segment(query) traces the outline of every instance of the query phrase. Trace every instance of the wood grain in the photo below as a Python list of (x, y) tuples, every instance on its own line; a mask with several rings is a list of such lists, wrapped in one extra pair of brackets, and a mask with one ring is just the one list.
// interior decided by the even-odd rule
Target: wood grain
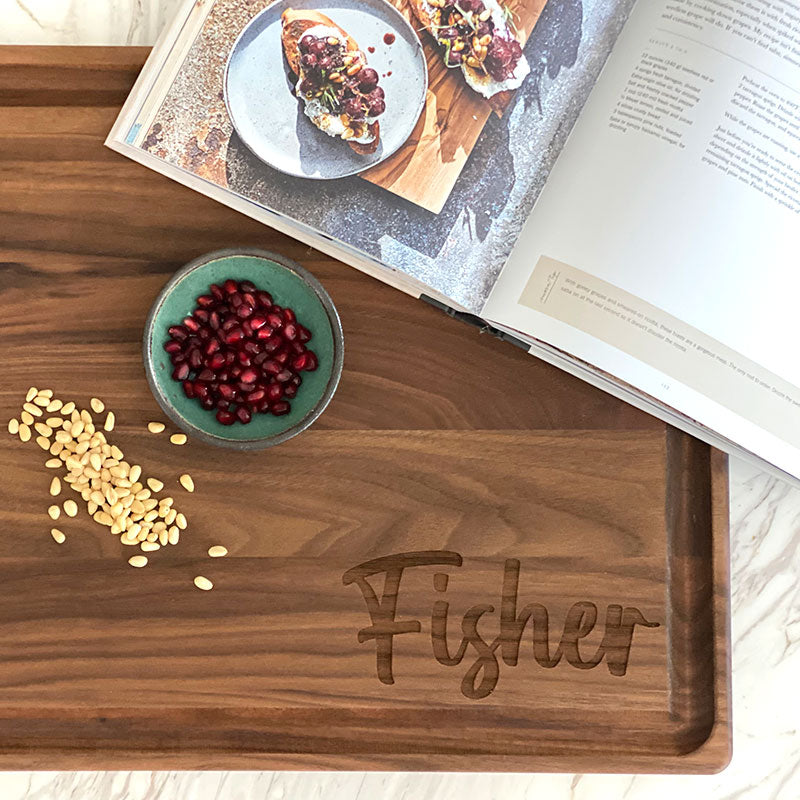
[[(86, 48), (87, 75), (75, 64), (75, 50), (0, 48), (0, 65), (12, 65), (18, 82), (0, 79), (0, 339), (5, 361), (0, 406), (3, 421), (16, 413), (27, 386), (48, 384), (63, 398), (102, 397), (118, 416), (113, 438), (126, 454), (174, 489), (192, 524), (179, 546), (155, 554), (146, 570), (131, 570), (119, 542), (84, 513), (62, 523), (68, 541), (59, 548), (48, 535), (49, 474), (41, 450), (3, 433), (0, 439), (0, 691), (0, 765), (7, 768), (240, 767), (704, 772), (724, 767), (730, 749), (726, 465), (721, 454), (561, 372), (139, 166), (101, 147), (123, 86), (133, 81), (145, 55), (142, 50)], [(145, 423), (159, 415), (144, 378), (139, 347), (143, 320), (157, 292), (176, 268), (204, 251), (231, 245), (262, 246), (283, 252), (313, 271), (324, 282), (342, 314), (347, 351), (342, 387), (314, 429), (272, 451), (234, 455), (192, 442), (180, 449), (145, 431)], [(346, 577), (367, 561), (430, 552), (443, 563), (407, 567), (384, 600), (398, 599), (396, 619), (420, 628), (393, 636), (391, 661), (369, 637), (371, 619), (361, 584)], [(434, 653), (444, 644), (453, 663), (473, 606), (486, 606), (460, 661), (446, 666)], [(529, 604), (538, 616), (517, 636), (502, 612), (511, 602), (516, 569), (517, 615)], [(614, 619), (618, 609), (642, 615), (628, 644)], [(175, 476), (190, 471), (197, 493), (180, 493)], [(215, 581), (213, 592), (200, 593), (191, 584), (198, 573)], [(220, 542), (231, 550), (226, 559), (207, 559), (206, 548)], [(380, 600), (386, 588), (379, 573), (369, 579)], [(446, 601), (447, 636), (431, 635), (441, 620)], [(80, 94), (62, 85), (73, 70)], [(545, 656), (541, 607), (549, 617)]]
[[(364, 178), (434, 213), (441, 211), (464, 165), (493, 110), (489, 102), (468, 87), (460, 70), (447, 68), (432, 36), (426, 31), (419, 32), (427, 60), (429, 86), (424, 110), (408, 141), (393, 156), (362, 174)], [(513, 12), (518, 28), (518, 38), (524, 46), (546, 4), (546, 0), (513, 0), (505, 4)], [(410, 7), (408, 0), (395, 0), (395, 4), (417, 30), (420, 26)]]

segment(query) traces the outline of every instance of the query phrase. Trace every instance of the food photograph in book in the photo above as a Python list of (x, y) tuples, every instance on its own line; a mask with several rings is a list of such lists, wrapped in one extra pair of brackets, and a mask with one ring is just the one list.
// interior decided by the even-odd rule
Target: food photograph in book
[(180, 52), (176, 44), (165, 63), (173, 69), (168, 83), (152, 90), (126, 140), (163, 161), (336, 240), (393, 269), (404, 272), (468, 308), (477, 309), (484, 303), (627, 17), (633, 0), (344, 0), (218, 0), (193, 13), (197, 30)]

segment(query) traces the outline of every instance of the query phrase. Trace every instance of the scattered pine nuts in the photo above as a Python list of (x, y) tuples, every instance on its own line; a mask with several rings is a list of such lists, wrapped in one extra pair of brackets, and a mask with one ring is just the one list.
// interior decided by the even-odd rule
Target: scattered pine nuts
[(50, 399), (53, 397), (53, 390), (51, 389), (42, 389), (44, 390), (39, 390), (37, 394), (40, 396)]
[(34, 417), (28, 412), (23, 410), (20, 415), (21, 422), (29, 426), (33, 425), (34, 421)]
[(60, 530), (56, 528), (51, 528), (51, 534), (52, 538), (59, 544), (63, 544), (66, 538), (64, 533)]
[(105, 404), (99, 399), (95, 397), (90, 399), (90, 405), (92, 409), (95, 413), (102, 413), (105, 409)]
[(202, 576), (198, 576), (194, 578), (194, 585), (199, 589), (205, 591), (210, 591), (213, 587), (213, 583), (208, 579)]
[(30, 387), (26, 395), (25, 402), (30, 402), (33, 398), (37, 396), (39, 390), (35, 387)]
[(39, 396), (35, 397), (32, 402), (36, 405), (45, 408), (50, 404), (50, 398), (39, 395)]
[(36, 443), (45, 451), (49, 451), (51, 443), (47, 437), (43, 436), (38, 436), (36, 439)]
[(51, 482), (49, 491), (51, 496), (55, 497), (59, 495), (61, 491), (61, 482), (58, 476), (54, 476)]
[(165, 429), (165, 424), (161, 422), (153, 421), (148, 423), (147, 427), (150, 432), (156, 434), (162, 433)]
[(142, 555), (134, 555), (127, 560), (129, 564), (134, 567), (139, 568), (143, 567), (147, 565), (148, 561), (147, 557)]
[(63, 405), (61, 400), (55, 399), (48, 404), (45, 410), (49, 413), (55, 412), (61, 409)]
[(45, 464), (46, 467), (51, 469), (58, 468), (62, 466), (62, 461), (58, 458), (51, 458), (46, 461)]
[[(138, 482), (141, 476), (142, 469), (140, 465), (135, 465), (130, 467), (128, 479), (134, 484)], [(144, 498), (139, 497), (138, 499), (146, 499), (146, 497)]]
[(187, 436), (182, 433), (176, 433), (170, 436), (170, 442), (175, 445), (184, 445), (187, 441)]
[(208, 555), (213, 558), (225, 557), (228, 553), (228, 549), (223, 546), (217, 545), (209, 548)]
[(23, 409), (33, 416), (36, 417), (42, 416), (43, 412), (40, 407), (32, 403), (27, 402), (23, 405)]
[(147, 478), (147, 484), (153, 492), (157, 492), (161, 491), (164, 487), (163, 482), (155, 478)]
[(11, 418), (8, 423), (8, 432), (13, 435), (17, 435), (19, 431), (20, 423), (16, 418)]
[(65, 416), (69, 415), (74, 411), (76, 407), (74, 402), (70, 401), (62, 406), (61, 410), (61, 414)]
[(42, 436), (48, 437), (52, 435), (53, 431), (49, 426), (44, 423), (40, 422), (35, 422), (34, 425), (35, 430)]
[(186, 491), (191, 493), (194, 492), (194, 488), (195, 488), (193, 480), (189, 474), (182, 474), (179, 479), (180, 483)]
[(60, 507), (56, 505), (51, 505), (48, 509), (48, 514), (53, 521), (59, 519), (61, 511)]
[(74, 517), (78, 514), (78, 509), (77, 505), (74, 500), (69, 499), (64, 501), (63, 505), (63, 509), (66, 514), (70, 517)]
[(184, 514), (179, 512), (175, 519), (175, 523), (180, 530), (184, 530), (187, 528), (188, 524), (187, 520)]
[(143, 552), (149, 552), (159, 550), (161, 546), (157, 541), (150, 541), (148, 537), (148, 540), (141, 542), (140, 547)]
[(24, 423), (19, 425), (18, 434), (19, 437), (22, 442), (28, 442), (31, 437), (31, 431), (28, 425)]
[(113, 431), (115, 423), (115, 416), (113, 411), (109, 411), (103, 426), (105, 431), (109, 432)]

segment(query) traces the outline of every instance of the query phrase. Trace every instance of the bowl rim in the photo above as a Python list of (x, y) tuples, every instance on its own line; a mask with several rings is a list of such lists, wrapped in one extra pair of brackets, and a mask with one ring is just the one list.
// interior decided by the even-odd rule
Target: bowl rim
[[(329, 404), (338, 386), (343, 369), (344, 355), (344, 339), (342, 325), (336, 308), (329, 294), (314, 275), (292, 259), (269, 250), (251, 247), (231, 247), (216, 250), (197, 257), (178, 269), (162, 288), (151, 306), (144, 324), (143, 339), (143, 358), (146, 376), (151, 392), (163, 412), (177, 427), (207, 444), (241, 450), (255, 450), (264, 449), (282, 443), (304, 431), (319, 417)], [(156, 317), (169, 294), (188, 275), (211, 262), (233, 256), (248, 256), (269, 260), (297, 275), (313, 290), (322, 304), (330, 324), (333, 338), (333, 363), (329, 380), (320, 399), (303, 418), (282, 432), (268, 437), (249, 439), (227, 439), (199, 428), (181, 416), (164, 394), (155, 376), (153, 361), (152, 336)]]

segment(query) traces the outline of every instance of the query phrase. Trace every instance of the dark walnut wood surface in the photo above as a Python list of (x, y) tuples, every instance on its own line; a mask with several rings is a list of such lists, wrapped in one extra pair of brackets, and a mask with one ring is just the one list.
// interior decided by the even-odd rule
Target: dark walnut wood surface
[[(171, 484), (191, 523), (179, 546), (155, 553), (146, 569), (134, 570), (125, 563), (131, 552), (82, 510), (75, 520), (60, 520), (68, 542), (58, 547), (49, 536), (49, 474), (39, 447), (2, 433), (0, 444), (0, 766), (12, 768), (210, 767), (628, 771), (712, 771), (726, 764), (730, 747), (726, 464), (721, 454), (571, 377), (103, 148), (102, 142), (147, 53), (144, 48), (0, 48), (0, 339), (3, 364), (0, 405), (3, 421), (16, 414), (28, 385), (51, 386), (62, 399), (102, 397), (118, 418), (112, 438), (134, 462)], [(347, 357), (341, 387), (327, 412), (309, 432), (271, 451), (234, 455), (192, 442), (181, 448), (145, 431), (146, 421), (162, 418), (144, 379), (140, 350), (143, 320), (154, 297), (175, 269), (202, 252), (237, 244), (277, 249), (311, 269), (329, 289), (342, 315)], [(188, 496), (174, 482), (182, 471), (193, 474), (198, 491)], [(215, 590), (201, 593), (191, 583), (197, 573), (213, 579)], [(226, 559), (210, 560), (206, 548), (222, 542), (231, 552)]]

